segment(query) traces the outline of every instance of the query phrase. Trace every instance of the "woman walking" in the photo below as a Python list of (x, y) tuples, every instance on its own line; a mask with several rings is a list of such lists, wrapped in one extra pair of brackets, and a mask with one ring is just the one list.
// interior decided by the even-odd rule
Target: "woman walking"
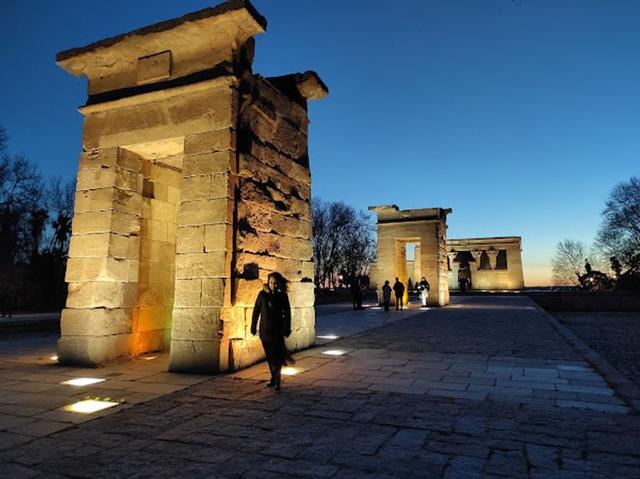
[(271, 379), (267, 386), (272, 387), (279, 391), (281, 387), (281, 370), (287, 355), (284, 338), (289, 336), (291, 332), (291, 313), (285, 278), (280, 273), (274, 272), (269, 274), (267, 283), (257, 297), (253, 312), (251, 328), (251, 332), (254, 336), (258, 332), (265, 352), (271, 375)]

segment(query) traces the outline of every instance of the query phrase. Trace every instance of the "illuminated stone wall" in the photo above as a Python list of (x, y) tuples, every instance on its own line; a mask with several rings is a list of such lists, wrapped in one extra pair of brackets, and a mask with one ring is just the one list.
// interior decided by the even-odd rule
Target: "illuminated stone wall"
[(449, 287), (453, 290), (459, 290), (458, 275), (461, 261), (465, 256), (468, 260), (471, 279), (471, 289), (478, 290), (516, 290), (524, 288), (524, 279), (521, 254), (521, 237), (490, 237), (489, 238), (451, 239), (447, 241), (447, 252), (449, 259)]
[(377, 263), (371, 267), (372, 285), (377, 288), (378, 298), (382, 299), (382, 288), (386, 279), (392, 287), (397, 276), (407, 287), (408, 281), (406, 247), (407, 243), (416, 243), (414, 268), (429, 281), (431, 288), (428, 301), (430, 305), (443, 306), (449, 303), (449, 292), (446, 249), (446, 216), (452, 210), (439, 208), (401, 210), (395, 205), (371, 206), (370, 209), (377, 213)]
[(248, 333), (252, 305), (269, 271), (280, 271), (291, 281), (290, 294), (293, 310), (293, 333), (288, 345), (293, 349), (309, 346), (314, 340), (313, 294), (310, 225), (310, 178), (307, 148), (307, 100), (324, 97), (328, 90), (314, 72), (266, 79), (252, 73), (253, 35), (263, 32), (267, 23), (247, 1), (230, 1), (216, 7), (58, 54), (58, 64), (71, 73), (89, 79), (89, 99), (84, 107), (83, 150), (79, 167), (76, 206), (66, 280), (70, 283), (67, 306), (62, 315), (59, 361), (97, 366), (113, 359), (170, 348), (170, 369), (177, 371), (216, 371), (245, 366), (263, 357), (259, 341)]

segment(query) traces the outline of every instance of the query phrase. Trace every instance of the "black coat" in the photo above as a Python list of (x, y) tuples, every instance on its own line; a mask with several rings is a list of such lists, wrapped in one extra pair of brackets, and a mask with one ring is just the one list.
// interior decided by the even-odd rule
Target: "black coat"
[(289, 300), (287, 294), (283, 292), (278, 292), (272, 293), (267, 287), (259, 293), (253, 311), (251, 327), (251, 333), (255, 335), (258, 330), (261, 340), (275, 340), (279, 338), (288, 337), (291, 333), (291, 313)]

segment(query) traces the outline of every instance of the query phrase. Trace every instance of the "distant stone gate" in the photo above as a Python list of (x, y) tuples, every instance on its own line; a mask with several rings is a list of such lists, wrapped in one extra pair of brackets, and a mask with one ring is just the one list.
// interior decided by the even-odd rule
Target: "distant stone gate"
[(382, 287), (387, 279), (393, 286), (396, 276), (405, 284), (405, 303), (408, 296), (407, 245), (412, 243), (415, 248), (414, 272), (417, 279), (423, 276), (430, 282), (429, 305), (444, 306), (449, 303), (448, 264), (446, 241), (446, 218), (452, 209), (436, 208), (401, 210), (395, 205), (369, 206), (377, 215), (377, 262), (371, 269), (371, 279), (378, 292), (378, 299), (382, 298)]
[(171, 371), (219, 371), (243, 367), (263, 357), (260, 341), (249, 333), (253, 302), (269, 272), (278, 270), (290, 280), (293, 332), (287, 344), (293, 350), (312, 345), (315, 336), (313, 267), (311, 239), (307, 100), (323, 98), (328, 89), (314, 72), (267, 78), (252, 73), (254, 35), (265, 32), (267, 22), (248, 1), (233, 1), (57, 54), (57, 63), (71, 74), (88, 77), (88, 102), (80, 108), (84, 121), (73, 227), (66, 278), (70, 288), (62, 320), (58, 354), (60, 362), (98, 366), (111, 360), (169, 348)]

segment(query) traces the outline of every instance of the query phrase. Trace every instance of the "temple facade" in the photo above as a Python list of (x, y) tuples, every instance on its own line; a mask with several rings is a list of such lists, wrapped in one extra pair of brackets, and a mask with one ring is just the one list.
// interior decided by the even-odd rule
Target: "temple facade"
[(524, 279), (521, 252), (521, 237), (497, 237), (458, 239), (447, 239), (447, 251), (449, 271), (449, 289), (458, 290), (464, 287), (470, 290), (486, 290), (490, 291), (503, 290), (518, 290), (524, 288)]

